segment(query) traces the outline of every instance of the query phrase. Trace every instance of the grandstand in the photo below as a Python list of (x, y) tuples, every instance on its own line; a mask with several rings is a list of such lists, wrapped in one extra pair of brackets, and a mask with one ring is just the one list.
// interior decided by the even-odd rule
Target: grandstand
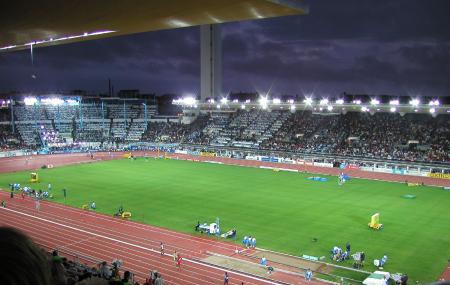
[[(26, 100), (22, 102), (18, 101), (13, 105), (13, 118), (6, 116), (2, 124), (6, 128), (2, 135), (3, 146), (9, 141), (19, 143), (31, 148), (48, 147), (58, 148), (74, 142), (81, 143), (113, 143), (122, 147), (129, 143), (138, 142), (187, 144), (208, 147), (222, 147), (266, 151), (284, 151), (299, 155), (310, 154), (344, 156), (353, 158), (434, 163), (449, 163), (449, 115), (445, 113), (437, 114), (390, 112), (368, 112), (353, 110), (349, 107), (344, 111), (322, 112), (312, 108), (287, 109), (277, 108), (269, 110), (252, 107), (248, 110), (235, 107), (224, 109), (201, 109), (193, 112), (189, 107), (182, 117), (163, 117), (157, 115), (156, 105), (145, 105), (140, 101), (132, 101), (109, 100), (104, 105), (103, 101), (74, 104), (45, 104), (44, 98), (41, 104), (27, 105)], [(440, 110), (445, 110), (446, 106), (440, 106)], [(15, 132), (11, 132), (13, 124)], [(188, 123), (183, 119), (188, 118)]]

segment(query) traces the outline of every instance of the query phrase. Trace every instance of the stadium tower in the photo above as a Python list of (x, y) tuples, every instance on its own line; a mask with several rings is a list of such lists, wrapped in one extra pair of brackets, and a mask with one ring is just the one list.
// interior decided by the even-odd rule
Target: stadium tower
[(221, 28), (219, 24), (211, 24), (209, 25), (203, 25), (200, 27), (201, 67), (201, 87), (200, 98), (203, 102), (207, 98), (219, 97), (222, 93), (222, 51)]

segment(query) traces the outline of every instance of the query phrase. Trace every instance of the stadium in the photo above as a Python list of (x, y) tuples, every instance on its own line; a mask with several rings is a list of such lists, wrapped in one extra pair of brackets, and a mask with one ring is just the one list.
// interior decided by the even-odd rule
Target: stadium
[[(267, 92), (216, 92), (222, 75), (215, 71), (216, 63), (202, 64), (202, 93), (167, 96), (144, 95), (135, 90), (125, 90), (115, 93), (110, 86), (106, 94), (82, 94), (78, 92), (20, 92), (0, 95), (0, 243), (30, 238), (26, 245), (35, 248), (49, 260), (53, 284), (188, 284), (358, 284), (373, 285), (417, 283), (424, 284), (450, 279), (448, 263), (450, 254), (449, 210), (450, 192), (450, 102), (447, 97), (370, 95), (345, 93), (326, 96), (319, 94), (284, 95)], [(256, 1), (246, 1), (261, 10), (259, 16), (244, 11), (230, 19), (226, 2), (209, 8), (227, 21), (308, 13), (302, 1)], [(177, 27), (149, 23), (145, 27), (138, 21), (117, 32), (123, 34)], [(191, 25), (210, 24), (203, 17), (203, 3), (186, 12), (193, 15)], [(211, 28), (205, 40), (205, 56), (211, 56), (215, 30)], [(6, 51), (29, 48), (25, 45), (1, 42)], [(63, 38), (69, 42), (86, 40), (85, 36)], [(43, 46), (56, 44), (49, 40), (30, 44)], [(158, 7), (166, 11), (171, 7), (159, 2)], [(21, 250), (3, 258), (13, 260)], [(93, 38), (104, 37), (107, 33), (96, 33)], [(60, 29), (74, 28), (71, 23)]]

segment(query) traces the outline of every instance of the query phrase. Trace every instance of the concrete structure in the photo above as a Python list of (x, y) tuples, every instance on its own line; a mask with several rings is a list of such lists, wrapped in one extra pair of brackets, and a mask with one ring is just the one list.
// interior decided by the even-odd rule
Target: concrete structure
[(220, 24), (215, 24), (213, 25), (202, 25), (200, 28), (200, 35), (201, 41), (200, 45), (201, 49), (201, 89), (200, 96), (202, 102), (207, 98), (221, 97), (222, 93), (222, 48), (221, 29)]

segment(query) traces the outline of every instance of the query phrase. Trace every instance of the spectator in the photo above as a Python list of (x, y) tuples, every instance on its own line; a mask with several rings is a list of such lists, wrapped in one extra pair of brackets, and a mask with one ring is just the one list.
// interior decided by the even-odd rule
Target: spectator
[(155, 280), (154, 285), (164, 285), (164, 281), (160, 273), (157, 273), (157, 276)]
[(131, 276), (131, 275), (130, 271), (125, 271), (123, 277), (123, 279), (121, 281), (123, 285), (132, 285), (132, 281), (130, 280)]
[(22, 233), (14, 229), (10, 228), (0, 227), (0, 260), (3, 261), (0, 267), (0, 284), (37, 285), (45, 285), (50, 284), (51, 274), (49, 262), (42, 250), (37, 247), (29, 238)]
[(105, 262), (104, 260), (100, 265), (99, 269), (99, 273), (100, 277), (108, 280), (110, 279), (112, 274), (111, 269), (107, 264), (106, 260)]

